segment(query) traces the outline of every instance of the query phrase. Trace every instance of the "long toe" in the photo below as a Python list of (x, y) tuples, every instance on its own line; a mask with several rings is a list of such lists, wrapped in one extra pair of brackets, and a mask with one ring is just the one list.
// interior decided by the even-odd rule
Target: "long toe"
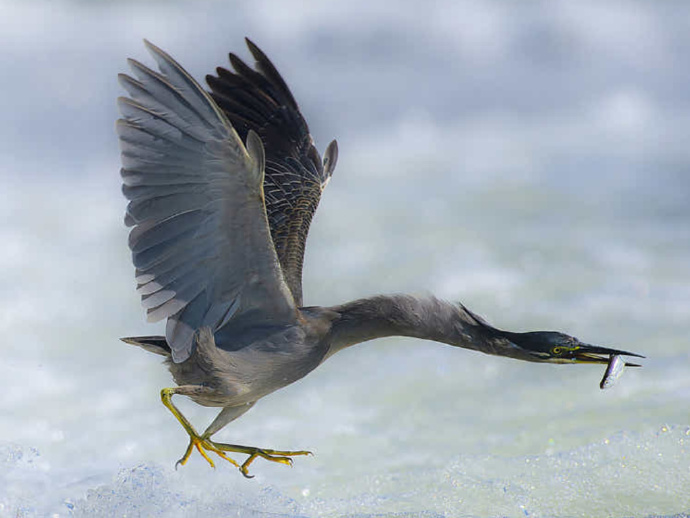
[(201, 438), (201, 437), (195, 434), (190, 434), (190, 442), (182, 458), (177, 461), (175, 468), (181, 465), (184, 466), (189, 459), (193, 450), (196, 449), (200, 454), (209, 464), (213, 468), (215, 468), (215, 464), (207, 452), (213, 452), (223, 459), (231, 463), (236, 467), (240, 468), (240, 465), (236, 461), (229, 457), (210, 440)]
[(294, 460), (290, 457), (297, 456), (313, 455), (312, 452), (303, 450), (295, 451), (285, 451), (235, 445), (212, 442), (213, 446), (219, 450), (247, 454), (248, 458), (239, 468), (241, 473), (248, 478), (253, 478), (248, 472), (249, 466), (259, 457), (269, 461), (278, 463), (289, 466), (292, 466)]
[[(175, 467), (176, 471), (180, 465), (184, 466), (190, 457), (193, 450), (195, 446), (195, 440), (190, 436), (190, 441), (188, 446), (183, 456), (176, 462)], [(207, 458), (211, 464), (212, 467), (215, 467), (211, 461)]]

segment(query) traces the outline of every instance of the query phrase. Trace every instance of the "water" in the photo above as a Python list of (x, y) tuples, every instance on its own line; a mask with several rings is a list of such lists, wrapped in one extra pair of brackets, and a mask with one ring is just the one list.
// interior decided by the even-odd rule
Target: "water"
[[(6, 76), (0, 101), (2, 162), (0, 283), (3, 393), (0, 411), (0, 516), (538, 516), (672, 516), (690, 512), (690, 434), (687, 330), (690, 319), (690, 184), (687, 7), (672, 3), (601, 2), (510, 4), (483, 1), (389, 4), (353, 2), (290, 8), (275, 0), (248, 5), (180, 3), (0, 3), (0, 57)], [(172, 467), (187, 445), (184, 433), (158, 400), (158, 391), (172, 381), (158, 358), (117, 341), (119, 336), (160, 333), (160, 326), (145, 324), (135, 292), (122, 218), (125, 202), (119, 194), (118, 153), (114, 134), (116, 73), (125, 70), (125, 57), (147, 58), (140, 39), (146, 37), (169, 51), (198, 78), (224, 62), (227, 50), (241, 52), (245, 33), (262, 46), (287, 78), (308, 118), (320, 150), (335, 136), (340, 142), (341, 158), (312, 228), (305, 267), (306, 303), (327, 305), (379, 292), (428, 292), (461, 301), (499, 327), (513, 330), (560, 329), (589, 342), (645, 353), (644, 369), (628, 369), (610, 391), (597, 388), (605, 367), (533, 365), (408, 339), (386, 339), (341, 352), (305, 379), (269, 397), (220, 434), (224, 440), (276, 448), (313, 450), (314, 457), (298, 458), (292, 468), (256, 461), (250, 482), (226, 464), (212, 470), (197, 456), (177, 472)], [(213, 418), (213, 412), (181, 400), (182, 410), (201, 427)]]

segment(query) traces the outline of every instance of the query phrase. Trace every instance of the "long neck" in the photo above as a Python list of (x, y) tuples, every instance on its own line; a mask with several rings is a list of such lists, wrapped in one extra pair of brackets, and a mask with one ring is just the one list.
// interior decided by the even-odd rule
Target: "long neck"
[(500, 336), (499, 331), (484, 322), (461, 305), (457, 305), (431, 297), (417, 297), (406, 295), (389, 295), (361, 299), (328, 309), (340, 315), (333, 321), (330, 333), (330, 355), (348, 346), (378, 338), (390, 336), (405, 336), (431, 340), (463, 348), (479, 350), (489, 354), (504, 354), (509, 342)]

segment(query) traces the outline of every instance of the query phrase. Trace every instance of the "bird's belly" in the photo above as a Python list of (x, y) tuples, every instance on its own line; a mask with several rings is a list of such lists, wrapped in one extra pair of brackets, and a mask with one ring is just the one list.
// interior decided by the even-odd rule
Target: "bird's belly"
[(234, 351), (229, 351), (219, 348), (209, 351), (196, 350), (188, 360), (180, 364), (170, 364), (170, 369), (178, 385), (201, 385), (205, 390), (190, 396), (197, 404), (212, 407), (238, 406), (253, 402), (302, 378), (320, 364), (326, 348), (306, 346), (303, 342), (289, 344), (282, 343), (280, 347), (257, 344)]
[(304, 377), (319, 365), (323, 354), (301, 354), (296, 351), (246, 351), (242, 350), (231, 354), (232, 371), (223, 379), (232, 380), (225, 384), (224, 389), (228, 393), (233, 393), (233, 403), (243, 404), (255, 401), (275, 391), (285, 387)]

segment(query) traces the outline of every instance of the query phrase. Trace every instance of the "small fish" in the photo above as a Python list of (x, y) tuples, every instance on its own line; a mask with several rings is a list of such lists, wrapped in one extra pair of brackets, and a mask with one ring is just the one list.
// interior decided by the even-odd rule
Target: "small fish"
[(626, 364), (620, 355), (611, 355), (609, 361), (608, 366), (600, 383), (600, 389), (604, 390), (611, 387), (621, 375), (624, 369)]

